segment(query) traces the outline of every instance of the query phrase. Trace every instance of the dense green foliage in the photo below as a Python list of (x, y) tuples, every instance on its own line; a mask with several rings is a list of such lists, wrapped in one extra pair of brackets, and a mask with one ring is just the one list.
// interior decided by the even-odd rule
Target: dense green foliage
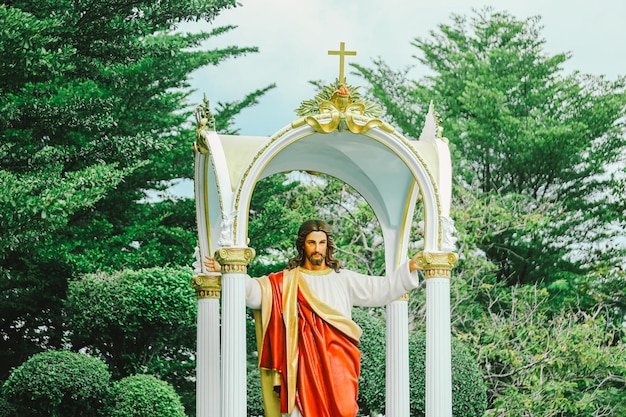
[(171, 385), (152, 376), (140, 374), (126, 377), (114, 383), (111, 392), (109, 400), (110, 404), (106, 411), (106, 415), (110, 417), (185, 417), (184, 409), (176, 392)]
[(264, 416), (264, 407), (260, 379), (260, 373), (257, 360), (252, 359), (250, 359), (247, 374), (247, 414), (251, 417)]
[[(451, 351), (452, 359), (452, 407), (453, 415), (468, 417), (482, 417), (487, 407), (487, 388), (484, 383), (482, 374), (474, 357), (458, 340), (452, 339)], [(426, 370), (425, 366), (426, 344), (425, 332), (411, 333), (409, 340), (411, 395), (411, 416), (425, 416), (426, 412), (425, 390), (426, 382)]]
[(505, 409), (509, 415), (556, 415), (579, 416), (624, 415), (624, 390), (626, 383), (626, 346), (612, 326), (607, 326), (606, 317), (598, 308), (594, 311), (553, 311), (548, 290), (534, 286), (517, 286), (504, 291), (493, 288), (485, 288), (484, 294), (497, 298), (500, 306), (490, 309), (490, 321), (477, 321), (471, 333), (464, 333), (457, 336), (476, 348), (478, 361), (485, 366), (487, 376), (492, 384), (490, 388), (494, 401), (490, 415), (498, 415)]
[[(385, 414), (385, 389), (386, 353), (385, 321), (378, 309), (370, 310), (358, 308), (353, 308), (353, 319), (364, 329), (360, 347), (362, 352), (361, 365), (361, 377), (359, 381), (359, 403), (361, 415)], [(466, 417), (481, 417), (485, 411), (487, 406), (487, 388), (476, 360), (459, 340), (452, 339), (452, 366), (453, 414)], [(409, 337), (410, 395), (411, 400), (410, 404), (411, 416), (425, 416), (425, 359), (426, 347), (425, 332), (412, 332)]]
[[(394, 71), (382, 61), (375, 61), (375, 69), (354, 66), (371, 85), (371, 94), (385, 107), (388, 118), (409, 136), (419, 137), (423, 116), (415, 113), (416, 107), (424, 113), (432, 101), (440, 114), (452, 149), (455, 184), (451, 216), (456, 222), (460, 258), (452, 282), (452, 314), (454, 335), (465, 342), (482, 367), (489, 390), (489, 416), (594, 416), (623, 414), (621, 394), (626, 388), (623, 321), (626, 311), (624, 260), (626, 254), (621, 232), (626, 228), (624, 207), (626, 136), (624, 118), (626, 108), (625, 77), (610, 82), (606, 77), (563, 73), (562, 66), (570, 54), (547, 55), (540, 34), (539, 18), (520, 19), (485, 8), (469, 17), (453, 15), (451, 24), (442, 24), (426, 38), (414, 40), (419, 62), (431, 71), (421, 80), (409, 80), (407, 70)], [(411, 315), (421, 321), (424, 309), (423, 293), (411, 298)]]
[[(168, 265), (191, 265), (196, 241), (194, 202), (172, 198), (165, 192), (174, 179), (193, 177), (192, 136), (188, 124), (189, 74), (198, 68), (257, 51), (253, 46), (207, 50), (202, 43), (235, 27), (212, 27), (208, 32), (189, 34), (177, 30), (182, 21), (201, 20), (210, 22), (221, 11), (237, 5), (233, 0), (209, 0), (174, 2), (42, 1), (9, 1), (0, 5), (0, 144), (0, 333), (0, 378), (6, 378), (10, 370), (38, 351), (63, 347), (66, 326), (63, 309), (68, 281), (87, 273)], [(224, 131), (231, 129), (231, 118), (243, 108), (254, 103), (270, 86), (233, 103), (219, 103), (215, 114), (218, 126)]]
[(58, 417), (110, 416), (129, 417), (133, 416), (152, 417), (184, 417), (185, 412), (179, 396), (173, 386), (152, 375), (137, 374), (113, 381), (107, 365), (96, 357), (65, 351), (49, 351), (35, 354), (21, 365), (13, 370), (3, 387), (2, 407), (1, 416)]
[[(257, 50), (237, 47), (207, 51), (200, 44), (233, 28), (213, 28), (210, 33), (188, 34), (173, 31), (185, 20), (212, 20), (217, 13), (236, 4), (229, 0), (205, 0), (190, 2), (60, 2), (7, 1), (0, 8), (0, 234), (0, 379), (5, 379), (0, 415), (10, 415), (14, 406), (24, 415), (88, 415), (100, 404), (91, 402), (96, 391), (108, 388), (109, 371), (115, 380), (109, 415), (134, 415), (131, 410), (150, 410), (146, 400), (169, 403), (151, 415), (183, 415), (177, 391), (191, 416), (194, 404), (195, 299), (189, 284), (196, 238), (194, 201), (169, 197), (166, 190), (173, 180), (192, 177), (191, 141), (187, 120), (188, 74), (195, 69)], [(626, 372), (623, 318), (626, 312), (625, 248), (616, 238), (626, 227), (626, 183), (624, 179), (624, 77), (612, 82), (601, 76), (562, 73), (569, 54), (546, 55), (538, 17), (520, 21), (507, 14), (484, 10), (469, 17), (457, 16), (426, 38), (414, 40), (420, 61), (432, 74), (418, 82), (376, 60), (374, 69), (356, 66), (392, 123), (409, 136), (418, 137), (427, 105), (434, 100), (452, 149), (455, 180), (452, 218), (456, 221), (460, 260), (453, 273), (452, 290), (454, 401), (455, 414), (479, 416), (485, 404), (476, 360), (488, 389), (488, 416), (577, 416), (623, 415)], [(368, 205), (346, 184), (323, 175), (296, 173), (269, 177), (256, 186), (250, 210), (249, 237), (258, 254), (248, 270), (254, 277), (282, 268), (294, 253), (294, 237), (301, 220), (319, 216), (333, 225), (338, 256), (348, 268), (379, 275), (385, 269), (381, 230)], [(360, 404), (367, 412), (384, 411), (384, 338), (378, 316), (359, 317), (365, 329)], [(219, 133), (237, 133), (231, 118), (273, 86), (267, 86), (234, 103), (218, 103), (215, 115)], [(424, 293), (414, 290), (410, 299), (412, 361), (424, 350), (420, 340), (424, 314)], [(423, 383), (412, 384), (412, 413), (423, 414)], [(110, 367), (66, 352), (34, 353), (70, 347), (102, 358)], [(250, 414), (261, 414), (256, 379), (248, 384)], [(250, 377), (255, 373), (254, 336), (248, 342)], [(412, 383), (424, 378), (419, 359), (412, 366)], [(137, 373), (150, 373), (168, 382), (161, 382)]]
[[(426, 39), (416, 39), (413, 44), (419, 49), (420, 62), (434, 73), (419, 82), (406, 79), (406, 73), (393, 71), (382, 62), (378, 62), (375, 70), (358, 67), (362, 75), (373, 85), (372, 92), (386, 107), (388, 116), (410, 136), (418, 137), (422, 125), (412, 109), (421, 108), (425, 112), (430, 102), (434, 102), (444, 122), (446, 136), (450, 138), (456, 182), (482, 196), (481, 200), (502, 199), (503, 209), (516, 215), (534, 213), (544, 215), (544, 223), (524, 223), (489, 235), (479, 244), (490, 259), (499, 264), (499, 279), (514, 283), (572, 281), (588, 272), (593, 263), (608, 260), (614, 265), (623, 259), (623, 252), (615, 253), (615, 239), (624, 226), (623, 200), (612, 192), (622, 184), (610, 172), (624, 167), (615, 164), (623, 158), (626, 141), (624, 134), (625, 78), (610, 82), (602, 77), (577, 74), (565, 75), (560, 67), (569, 54), (547, 55), (543, 50), (538, 17), (520, 21), (507, 14), (484, 10), (470, 17), (453, 16), (452, 24), (443, 24)], [(607, 243), (607, 248), (600, 251), (590, 241)], [(581, 251), (587, 252), (583, 262), (579, 259)]]
[(20, 416), (63, 417), (97, 415), (107, 394), (110, 377), (109, 371), (104, 363), (97, 359), (86, 355), (65, 351), (49, 351), (34, 355), (12, 372), (3, 387), (3, 392), (6, 399)]
[(195, 375), (196, 305), (195, 294), (189, 283), (192, 276), (191, 267), (167, 267), (146, 269), (134, 271), (127, 270), (111, 274), (89, 274), (78, 280), (70, 282), (65, 307), (70, 334), (69, 339), (73, 347), (102, 358), (109, 365), (115, 379), (140, 373), (150, 373), (174, 385), (188, 407), (192, 408), (195, 402), (195, 384), (192, 379)]
[(360, 326), (363, 331), (359, 348), (361, 352), (361, 376), (359, 380), (358, 392), (359, 414), (366, 415), (385, 414), (386, 380), (386, 342), (384, 317), (382, 317), (380, 309), (352, 308), (353, 320)]
[(370, 207), (365, 201), (352, 187), (333, 177), (321, 174), (317, 175), (302, 172), (293, 177), (287, 177), (281, 174), (268, 177), (257, 184), (254, 192), (250, 210), (249, 235), (251, 244), (258, 249), (256, 258), (250, 263), (249, 272), (251, 276), (261, 276), (270, 272), (279, 270), (286, 266), (288, 259), (296, 255), (295, 240), (299, 226), (303, 221), (314, 218), (322, 219), (331, 225), (337, 250), (335, 255), (340, 258), (344, 266), (364, 273), (381, 274), (384, 270), (384, 249), (382, 240), (375, 230), (380, 231), (380, 227)]

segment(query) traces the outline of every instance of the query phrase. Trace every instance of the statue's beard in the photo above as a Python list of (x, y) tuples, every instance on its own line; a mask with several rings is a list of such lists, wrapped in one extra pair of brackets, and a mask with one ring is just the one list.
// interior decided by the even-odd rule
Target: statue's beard
[[(325, 260), (325, 255), (317, 252), (310, 254), (306, 254), (306, 256), (310, 263), (314, 266), (320, 266), (324, 264)], [(319, 257), (315, 258), (313, 256), (315, 255), (319, 255)]]

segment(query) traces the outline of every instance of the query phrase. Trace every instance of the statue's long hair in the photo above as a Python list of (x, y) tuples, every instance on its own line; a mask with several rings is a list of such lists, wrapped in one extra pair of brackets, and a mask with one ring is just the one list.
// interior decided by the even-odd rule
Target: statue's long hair
[(305, 255), (304, 248), (305, 240), (309, 233), (316, 231), (321, 231), (326, 234), (327, 244), (327, 252), (325, 258), (325, 264), (337, 272), (341, 269), (341, 261), (333, 257), (333, 251), (335, 250), (335, 246), (331, 230), (328, 224), (320, 220), (308, 220), (301, 225), (299, 229), (295, 245), (298, 253), (298, 255), (289, 260), (287, 269), (293, 269), (304, 264)]

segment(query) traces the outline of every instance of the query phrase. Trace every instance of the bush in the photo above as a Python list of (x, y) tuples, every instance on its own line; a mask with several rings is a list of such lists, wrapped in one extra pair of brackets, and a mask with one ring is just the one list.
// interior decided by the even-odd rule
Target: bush
[(70, 283), (65, 304), (69, 326), (72, 330), (71, 341), (75, 349), (83, 349), (90, 354), (103, 356), (116, 380), (135, 374), (152, 374), (172, 384), (192, 415), (195, 405), (195, 365), (197, 302), (194, 292), (189, 283), (193, 273), (189, 267), (164, 267), (138, 270), (126, 270), (109, 274), (90, 274)]
[(86, 355), (65, 351), (49, 351), (34, 355), (21, 365), (13, 370), (3, 387), (6, 400), (16, 409), (18, 415), (37, 416), (60, 416), (64, 417), (94, 415), (102, 408), (102, 399), (106, 394), (110, 379), (110, 374), (105, 364), (98, 359)]
[(115, 382), (111, 390), (110, 401), (107, 412), (107, 417), (185, 417), (185, 412), (179, 396), (170, 384), (151, 375), (144, 375), (141, 374), (127, 377)]
[[(480, 370), (476, 361), (469, 353), (467, 349), (457, 339), (452, 339), (451, 349), (452, 361), (452, 410), (454, 416), (473, 417), (482, 417), (487, 407), (487, 389)], [(410, 409), (410, 415), (414, 417), (425, 416), (425, 384), (426, 380), (425, 369), (426, 338), (424, 332), (409, 335), (409, 342), (411, 394)]]
[(385, 372), (386, 364), (386, 340), (384, 319), (379, 316), (379, 309), (373, 309), (353, 308), (352, 312), (354, 321), (356, 321), (363, 330), (363, 334), (359, 348), (361, 352), (361, 374), (359, 380), (359, 392), (358, 397), (359, 411), (361, 415), (385, 414), (385, 400), (386, 392), (385, 388), (386, 378)]
[(250, 359), (254, 364), (254, 366), (249, 366), (247, 374), (247, 416), (264, 416), (264, 405), (260, 379), (260, 373), (256, 359)]
[(17, 411), (16, 411), (14, 406), (10, 403), (3, 397), (0, 397), (0, 417), (13, 417), (17, 415)]
[[(359, 406), (361, 415), (372, 415), (385, 412), (385, 378), (386, 356), (385, 323), (383, 317), (374, 310), (368, 310), (356, 308), (353, 311), (353, 318), (363, 329), (360, 348), (362, 353), (361, 364), (361, 377), (359, 381)], [(481, 417), (487, 408), (487, 389), (477, 363), (464, 346), (458, 340), (452, 339), (452, 399), (453, 415), (467, 417)], [(409, 334), (410, 397), (410, 415), (414, 417), (425, 415), (425, 332)]]

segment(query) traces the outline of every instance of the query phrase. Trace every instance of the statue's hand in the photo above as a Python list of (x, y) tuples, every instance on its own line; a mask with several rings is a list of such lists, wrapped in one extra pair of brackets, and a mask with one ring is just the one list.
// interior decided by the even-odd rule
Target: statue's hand
[(411, 272), (418, 270), (423, 270), (424, 268), (422, 267), (423, 261), (423, 251), (419, 251), (416, 255), (415, 254), (409, 263), (409, 268)]
[(212, 257), (206, 256), (205, 259), (204, 264), (206, 267), (208, 272), (220, 272), (221, 270), (221, 265)]

